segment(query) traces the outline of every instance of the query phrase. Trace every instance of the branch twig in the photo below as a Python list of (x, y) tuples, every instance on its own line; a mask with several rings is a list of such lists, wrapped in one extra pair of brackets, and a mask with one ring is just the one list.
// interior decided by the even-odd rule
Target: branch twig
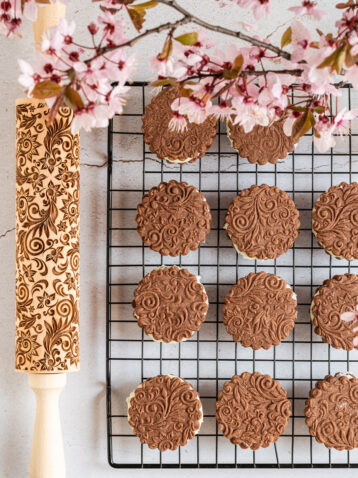
[(203, 27), (209, 30), (213, 31), (237, 38), (250, 43), (255, 46), (261, 47), (271, 51), (275, 53), (279, 56), (289, 60), (291, 58), (291, 54), (273, 45), (259, 40), (255, 38), (238, 31), (231, 30), (217, 25), (213, 25), (208, 23), (196, 16), (192, 14), (178, 4), (176, 0), (157, 0), (158, 3), (161, 3), (170, 7), (177, 11), (187, 18), (191, 22)]

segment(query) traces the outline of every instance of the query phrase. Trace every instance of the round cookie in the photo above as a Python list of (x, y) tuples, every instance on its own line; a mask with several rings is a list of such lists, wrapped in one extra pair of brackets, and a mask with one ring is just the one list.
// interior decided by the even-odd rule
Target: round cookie
[(200, 243), (204, 242), (206, 237), (210, 230), (211, 217), (210, 208), (203, 194), (199, 192), (194, 186), (190, 186), (185, 182), (178, 182), (171, 179), (168, 183), (164, 182), (153, 188), (143, 196), (141, 204), (137, 206), (138, 213), (136, 217), (137, 230), (145, 244), (155, 251), (163, 255), (169, 255), (175, 257), (179, 255), (186, 255), (192, 250), (198, 249)]
[(232, 335), (233, 339), (245, 347), (251, 347), (255, 350), (262, 348), (267, 350), (273, 345), (279, 345), (283, 339), (287, 338), (290, 332), (294, 327), (297, 316), (297, 302), (295, 294), (287, 283), (276, 275), (263, 272), (251, 273), (247, 276), (239, 279), (225, 299), (223, 322), (226, 326), (227, 332)]
[(172, 343), (184, 341), (193, 336), (195, 332), (199, 330), (205, 320), (208, 309), (208, 299), (204, 287), (200, 282), (199, 278), (192, 274), (188, 270), (174, 266), (170, 267), (162, 266), (150, 272), (140, 281), (134, 293), (134, 299), (132, 303), (134, 310), (134, 315), (138, 321), (138, 325), (143, 328), (146, 334), (156, 341), (168, 343)]
[(268, 375), (263, 375), (257, 372), (252, 373), (245, 372), (240, 375), (234, 375), (231, 380), (225, 383), (223, 389), (219, 394), (216, 404), (216, 417), (218, 424), (224, 435), (234, 444), (244, 449), (250, 448), (256, 450), (261, 447), (268, 447), (270, 443), (275, 442), (284, 431), (291, 414), (290, 402), (287, 398), (287, 394), (280, 384)]
[(227, 121), (227, 133), (232, 145), (238, 152), (240, 156), (247, 159), (250, 163), (262, 165), (267, 163), (276, 164), (279, 159), (285, 159), (289, 152), (293, 151), (295, 147), (293, 139), (285, 134), (283, 129), (284, 117), (274, 122), (268, 126), (255, 125), (251, 132), (246, 133), (243, 127), (238, 124), (234, 125), (231, 121)]
[(358, 259), (358, 183), (355, 182), (350, 184), (343, 182), (338, 185), (330, 187), (327, 192), (323, 193), (315, 204), (312, 214), (312, 226), (313, 232), (317, 239), (319, 245), (329, 254), (339, 259), (343, 258), (349, 260)]
[(277, 258), (291, 248), (299, 233), (299, 213), (294, 203), (285, 192), (276, 187), (264, 184), (260, 186), (254, 185), (247, 189), (242, 190), (240, 194), (236, 196), (227, 211), (225, 228), (237, 252), (249, 259), (270, 259)]
[(316, 383), (315, 388), (311, 389), (304, 413), (306, 417), (305, 421), (309, 429), (310, 434), (315, 437), (317, 442), (322, 443), (329, 449), (334, 448), (338, 450), (351, 450), (358, 447), (358, 381), (355, 375), (338, 373), (334, 377), (328, 374), (323, 380)]
[(159, 159), (164, 159), (172, 163), (181, 163), (192, 162), (203, 156), (210, 147), (216, 135), (217, 121), (214, 117), (208, 117), (204, 122), (199, 124), (187, 122), (187, 126), (185, 130), (180, 132), (169, 130), (169, 123), (173, 116), (173, 111), (170, 106), (178, 96), (178, 90), (174, 87), (170, 87), (161, 91), (158, 95), (154, 97), (149, 105), (145, 109), (145, 113), (142, 118), (142, 131), (144, 135), (144, 140), (149, 146), (150, 151), (156, 154)]
[(161, 451), (174, 450), (179, 446), (183, 446), (198, 433), (203, 419), (203, 410), (198, 392), (186, 380), (170, 375), (159, 375), (148, 379), (137, 387), (127, 399), (129, 423), (133, 429), (134, 434), (140, 438), (141, 443), (146, 444), (152, 449), (157, 449)]
[(311, 318), (314, 326), (315, 333), (321, 336), (323, 341), (338, 349), (351, 350), (354, 348), (358, 349), (358, 275), (347, 273), (343, 275), (337, 275), (330, 279), (325, 280), (322, 285), (318, 288), (311, 304)]

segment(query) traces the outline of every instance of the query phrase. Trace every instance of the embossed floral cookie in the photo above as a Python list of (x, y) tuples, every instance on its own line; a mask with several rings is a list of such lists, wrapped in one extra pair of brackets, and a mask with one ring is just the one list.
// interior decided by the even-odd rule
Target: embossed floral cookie
[(240, 376), (234, 375), (231, 380), (225, 383), (223, 389), (219, 394), (216, 404), (216, 418), (220, 429), (223, 433), (234, 445), (238, 445), (244, 449), (250, 448), (256, 450), (261, 447), (268, 447), (272, 442), (276, 442), (285, 429), (291, 414), (290, 402), (287, 398), (287, 394), (280, 384), (268, 375), (263, 375), (257, 372), (252, 373), (244, 372)]
[(203, 194), (194, 187), (189, 185), (185, 182), (178, 182), (174, 180), (167, 182), (162, 182), (143, 196), (142, 203), (137, 206), (138, 213), (136, 217), (137, 230), (145, 244), (155, 251), (163, 255), (169, 255), (174, 257), (187, 254), (192, 250), (198, 249), (200, 243), (204, 242), (210, 230), (211, 217), (210, 208)]
[(173, 116), (173, 111), (170, 106), (178, 96), (178, 90), (174, 87), (170, 87), (163, 90), (156, 96), (152, 100), (150, 104), (146, 107), (145, 112), (142, 118), (142, 131), (144, 135), (144, 140), (149, 146), (151, 152), (156, 154), (159, 159), (164, 159), (172, 163), (181, 163), (192, 162), (203, 156), (210, 147), (216, 135), (217, 120), (213, 117), (209, 117), (202, 123), (198, 124), (187, 122), (187, 128), (183, 131), (174, 131), (170, 129), (169, 124)]
[(285, 134), (283, 128), (284, 119), (281, 119), (268, 126), (255, 125), (251, 132), (246, 133), (243, 127), (238, 124), (234, 125), (230, 120), (227, 124), (228, 135), (233, 147), (237, 150), (241, 157), (246, 158), (250, 163), (262, 165), (268, 163), (276, 164), (279, 159), (285, 159), (289, 152), (293, 151), (295, 147), (293, 139)]
[(280, 344), (283, 339), (287, 338), (290, 332), (294, 327), (297, 316), (297, 303), (296, 296), (289, 285), (282, 279), (275, 275), (264, 272), (251, 273), (247, 276), (239, 279), (225, 299), (223, 322), (226, 326), (228, 333), (232, 335), (235, 342), (239, 342), (245, 347), (251, 347), (255, 350), (262, 348), (267, 349), (274, 345)]
[(242, 190), (240, 194), (234, 198), (228, 209), (226, 216), (226, 222), (224, 226), (237, 252), (250, 259), (270, 259), (277, 258), (291, 248), (299, 233), (299, 213), (290, 197), (276, 186), (269, 186), (265, 184), (260, 186), (254, 185), (247, 189)]
[(318, 381), (315, 387), (310, 392), (307, 400), (305, 409), (306, 423), (312, 436), (316, 438), (317, 442), (322, 443), (329, 449), (334, 448), (338, 450), (351, 450), (358, 447), (358, 381), (356, 377), (349, 373), (345, 374), (339, 373), (334, 376), (328, 375), (322, 381)]
[(355, 182), (350, 184), (343, 182), (338, 185), (330, 187), (327, 192), (323, 193), (315, 204), (312, 215), (312, 228), (319, 244), (329, 254), (339, 259), (343, 258), (349, 260), (358, 259), (358, 183)]
[(129, 424), (132, 426), (134, 434), (140, 438), (141, 443), (146, 444), (152, 449), (158, 449), (163, 452), (169, 449), (174, 451), (179, 446), (183, 446), (198, 433), (203, 419), (203, 410), (198, 392), (186, 380), (170, 375), (159, 375), (148, 379), (134, 390), (127, 399)]
[(347, 350), (358, 349), (358, 275), (347, 273), (343, 275), (337, 275), (330, 279), (325, 280), (323, 284), (318, 288), (311, 304), (311, 318), (315, 329), (315, 333), (321, 336), (323, 341), (331, 345), (336, 348)]
[(134, 293), (134, 299), (132, 303), (134, 310), (134, 316), (138, 319), (138, 324), (153, 340), (168, 343), (184, 341), (193, 336), (195, 332), (199, 330), (205, 320), (208, 309), (208, 299), (204, 287), (200, 282), (200, 278), (192, 274), (188, 270), (174, 266), (170, 267), (163, 266), (152, 271), (140, 281)]

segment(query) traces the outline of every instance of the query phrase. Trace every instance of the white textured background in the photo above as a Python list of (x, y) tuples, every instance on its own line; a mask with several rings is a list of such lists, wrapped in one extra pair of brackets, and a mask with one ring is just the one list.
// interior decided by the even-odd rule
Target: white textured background
[[(106, 218), (106, 130), (81, 135), (81, 372), (68, 376), (68, 384), (61, 397), (61, 408), (68, 473), (68, 477), (100, 478), (106, 476), (150, 476), (150, 471), (117, 471), (110, 468), (106, 461), (105, 401), (105, 270)], [(0, 306), (2, 327), (0, 337), (0, 477), (22, 478), (26, 476), (29, 459), (35, 407), (34, 395), (27, 385), (27, 377), (14, 372), (14, 274), (15, 270), (14, 253), (15, 156), (14, 101), (23, 94), (17, 82), (18, 71), (16, 58), (21, 57), (27, 59), (33, 56), (31, 24), (26, 24), (23, 39), (0, 39), (0, 205)], [(349, 478), (357, 475), (353, 470), (335, 471), (324, 470), (268, 471), (259, 470), (163, 471), (154, 470), (153, 474), (185, 477), (198, 476), (260, 476), (264, 473), (273, 476), (301, 476), (309, 474), (313, 476), (333, 476), (342, 473)], [(251, 20), (250, 15), (233, 6), (218, 10), (213, 0), (181, 0), (181, 4), (209, 21), (236, 29), (240, 20)], [(80, 36), (85, 38), (85, 26), (97, 13), (97, 7), (88, 0), (71, 0), (67, 17), (75, 19), (79, 26)], [(273, 11), (270, 19), (261, 21), (259, 30), (269, 33), (277, 26), (292, 18), (292, 14), (286, 12), (285, 6), (299, 4), (298, 0), (273, 0)], [(146, 59), (157, 51), (160, 44), (160, 36), (154, 36), (135, 46), (140, 55), (136, 79), (150, 79), (150, 73)], [(319, 6), (329, 13), (320, 23), (321, 29), (329, 31), (337, 17), (334, 0), (319, 0)], [(148, 25), (152, 26), (157, 22), (165, 22), (174, 17), (165, 6), (154, 8), (148, 15)], [(232, 40), (222, 39), (222, 45), (229, 45)], [(124, 160), (136, 159), (121, 153)], [(283, 28), (273, 37), (278, 39)]]

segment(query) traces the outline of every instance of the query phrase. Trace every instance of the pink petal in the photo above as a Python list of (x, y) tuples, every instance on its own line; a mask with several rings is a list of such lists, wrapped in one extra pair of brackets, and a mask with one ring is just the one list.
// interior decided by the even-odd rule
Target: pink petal
[(340, 319), (346, 322), (350, 322), (354, 320), (356, 317), (356, 312), (354, 311), (350, 312), (345, 312), (340, 315)]

